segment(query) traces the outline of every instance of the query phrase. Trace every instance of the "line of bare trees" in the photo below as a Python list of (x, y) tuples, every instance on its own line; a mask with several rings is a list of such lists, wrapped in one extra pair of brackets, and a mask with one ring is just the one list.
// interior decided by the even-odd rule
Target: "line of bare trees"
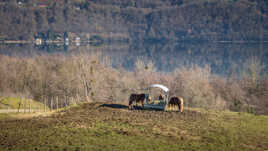
[(186, 106), (193, 107), (199, 107), (217, 109), (229, 109), (237, 111), (244, 111), (256, 113), (268, 114), (268, 103), (267, 99), (268, 93), (268, 77), (260, 73), (264, 68), (258, 60), (253, 58), (248, 64), (245, 64), (244, 70), (238, 74), (233, 74), (228, 77), (222, 77), (211, 73), (209, 66), (202, 67), (194, 65), (190, 67), (183, 67), (167, 73), (157, 71), (152, 61), (148, 61), (136, 60), (136, 69), (133, 71), (127, 71), (122, 68), (112, 68), (109, 58), (104, 57), (100, 54), (77, 53), (68, 55), (64, 54), (43, 55), (38, 55), (30, 57), (25, 57), (0, 55), (0, 92), (1, 96), (7, 96), (10, 94), (24, 94), (24, 97), (33, 99), (42, 102), (45, 100), (47, 105), (55, 108), (66, 106), (80, 102), (101, 101), (127, 101), (129, 94), (135, 92), (141, 91), (146, 88), (149, 84), (160, 83), (168, 86), (171, 90), (170, 95), (179, 95), (184, 97)]

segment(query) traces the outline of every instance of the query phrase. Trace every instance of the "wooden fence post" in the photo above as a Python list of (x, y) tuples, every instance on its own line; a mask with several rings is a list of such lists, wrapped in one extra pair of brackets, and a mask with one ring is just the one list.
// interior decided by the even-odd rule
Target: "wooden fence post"
[(46, 112), (46, 98), (44, 98), (44, 112)]
[(29, 113), (31, 113), (31, 107), (32, 103), (31, 105), (31, 99), (29, 99)]
[(58, 112), (58, 104), (59, 106), (58, 101), (58, 95), (56, 98), (57, 107), (56, 105), (57, 110)]
[(47, 103), (47, 97), (45, 100), (45, 113), (47, 109), (46, 105)]
[(30, 111), (32, 112), (33, 111), (32, 106), (32, 102), (33, 100), (31, 98), (30, 103)]
[(26, 100), (23, 96), (24, 102), (24, 113), (26, 113)]
[(65, 110), (66, 110), (67, 104), (67, 96), (65, 96), (65, 101), (64, 102), (65, 106)]
[(52, 111), (53, 107), (53, 96), (52, 99), (50, 101), (50, 111)]
[(20, 112), (20, 108), (22, 103), (21, 104), (21, 100), (20, 99), (18, 110), (18, 114)]

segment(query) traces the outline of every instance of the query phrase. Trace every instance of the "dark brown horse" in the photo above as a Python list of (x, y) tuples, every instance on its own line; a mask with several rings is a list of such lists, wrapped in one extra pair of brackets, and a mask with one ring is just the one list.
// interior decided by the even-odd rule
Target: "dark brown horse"
[(160, 94), (158, 99), (160, 100), (164, 100), (165, 98), (166, 97), (162, 94)]
[(171, 97), (168, 103), (168, 108), (173, 107), (171, 108), (178, 106), (178, 107), (181, 113), (182, 111), (183, 113), (183, 98), (181, 97)]
[(129, 109), (132, 109), (133, 107), (134, 102), (135, 102), (137, 107), (137, 103), (141, 103), (143, 108), (144, 108), (144, 103), (147, 98), (148, 103), (149, 102), (151, 101), (151, 97), (147, 94), (143, 94), (145, 93), (141, 94), (131, 94), (129, 98)]

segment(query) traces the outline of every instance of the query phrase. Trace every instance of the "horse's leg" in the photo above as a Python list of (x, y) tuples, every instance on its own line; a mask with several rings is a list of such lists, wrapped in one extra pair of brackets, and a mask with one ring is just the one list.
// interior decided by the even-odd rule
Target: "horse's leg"
[(167, 105), (167, 110), (171, 109), (170, 108), (170, 104)]
[(133, 101), (130, 106), (131, 110), (133, 110), (133, 104), (134, 106)]
[(178, 105), (179, 109), (179, 112), (182, 112), (182, 102), (181, 99)]
[(131, 109), (131, 103), (132, 105), (131, 101), (129, 101), (129, 105), (128, 108)]
[(133, 105), (131, 103), (129, 106), (129, 109), (133, 110), (131, 109), (133, 109)]
[(182, 114), (183, 110), (183, 102), (181, 102), (180, 105), (180, 111)]

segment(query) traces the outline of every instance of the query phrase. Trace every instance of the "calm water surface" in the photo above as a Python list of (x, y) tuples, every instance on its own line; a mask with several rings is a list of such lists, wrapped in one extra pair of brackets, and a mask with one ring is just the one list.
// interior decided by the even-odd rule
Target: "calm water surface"
[(108, 56), (112, 65), (115, 67), (123, 67), (128, 70), (133, 70), (135, 66), (135, 62), (139, 59), (148, 62), (148, 60), (152, 61), (158, 71), (172, 71), (177, 68), (184, 66), (188, 67), (194, 65), (201, 65), (199, 66), (209, 65), (213, 73), (228, 75), (233, 70), (239, 70), (253, 60), (257, 60), (263, 65), (263, 71), (268, 71), (267, 67), (268, 63), (268, 44), (260, 43), (171, 43), (165, 44), (161, 43), (157, 44), (150, 44), (140, 42), (142, 43), (130, 44), (113, 44), (97, 46), (92, 46), (88, 44), (72, 45), (67, 46), (61, 45), (48, 45), (36, 46), (32, 44), (0, 44), (0, 54), (28, 56), (34, 54), (40, 54), (47, 53), (45, 54), (62, 53), (67, 54), (75, 52), (84, 51), (91, 53), (101, 53), (103, 57)]

